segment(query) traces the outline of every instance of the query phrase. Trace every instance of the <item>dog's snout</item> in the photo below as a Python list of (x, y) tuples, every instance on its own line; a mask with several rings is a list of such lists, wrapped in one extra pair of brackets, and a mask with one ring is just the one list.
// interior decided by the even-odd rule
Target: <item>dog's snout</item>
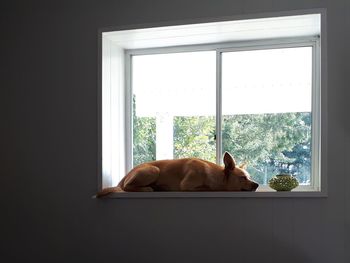
[(259, 186), (259, 184), (255, 182), (253, 182), (253, 189), (256, 190)]

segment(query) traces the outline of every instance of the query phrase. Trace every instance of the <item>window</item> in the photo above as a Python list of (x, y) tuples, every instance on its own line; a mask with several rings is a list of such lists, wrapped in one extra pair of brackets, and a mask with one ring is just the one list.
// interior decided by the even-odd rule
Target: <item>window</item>
[(132, 56), (132, 72), (133, 124), (133, 166), (147, 161), (188, 157), (192, 156), (216, 162), (216, 149), (214, 137), (215, 133), (216, 105), (215, 101), (216, 87), (216, 51), (202, 51), (200, 52), (190, 52)]
[(321, 172), (320, 168), (321, 150), (321, 118), (320, 14), (221, 22), (109, 32), (102, 33), (102, 150), (102, 187), (116, 185), (126, 172), (139, 163), (153, 160), (189, 157), (197, 157), (221, 164), (223, 151), (230, 151), (240, 163), (247, 162), (250, 175), (260, 184), (259, 191), (272, 191), (267, 185), (270, 178), (278, 173), (293, 173), (301, 183), (297, 191), (321, 191)]

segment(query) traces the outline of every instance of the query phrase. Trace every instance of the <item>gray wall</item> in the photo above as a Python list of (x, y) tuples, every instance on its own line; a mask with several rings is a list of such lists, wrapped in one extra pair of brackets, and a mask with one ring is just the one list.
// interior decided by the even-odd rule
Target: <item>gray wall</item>
[[(350, 167), (350, 128), (347, 108), (350, 90), (350, 0), (220, 0), (90, 1), (34, 1), (1, 1), (0, 8), (0, 84), (1, 111), (0, 220), (0, 262), (99, 262), (325, 262), (340, 263), (350, 262)], [(149, 199), (97, 200), (91, 199), (97, 188), (97, 31), (99, 27), (158, 22), (313, 8), (327, 8), (328, 30), (328, 156), (328, 198), (242, 199)]]

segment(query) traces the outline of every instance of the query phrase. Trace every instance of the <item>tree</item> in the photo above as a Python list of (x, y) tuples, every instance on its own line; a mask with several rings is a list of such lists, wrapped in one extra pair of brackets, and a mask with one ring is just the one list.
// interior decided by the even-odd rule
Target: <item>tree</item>
[[(310, 178), (311, 160), (311, 114), (302, 114), (302, 118), (300, 123), (306, 127), (304, 136), (304, 140), (297, 144), (293, 147), (292, 151), (284, 151), (283, 154), (292, 160), (291, 162), (276, 164), (273, 165), (277, 166), (281, 166), (281, 172), (290, 173), (297, 177), (298, 181), (303, 183), (307, 183)], [(274, 160), (271, 160), (272, 163)]]
[(174, 117), (174, 158), (195, 157), (200, 158), (214, 162), (215, 162), (216, 158), (215, 128), (215, 117), (197, 116), (196, 117)]
[(136, 114), (136, 102), (135, 104), (136, 99), (134, 94), (133, 99), (133, 158), (133, 165), (135, 166), (142, 163), (152, 161), (156, 159), (156, 122), (155, 118), (149, 117), (137, 117)]
[[(310, 143), (311, 133), (311, 126), (309, 120), (310, 113), (283, 113), (279, 114), (268, 114), (246, 115), (224, 116), (223, 121), (223, 150), (228, 151), (233, 153), (239, 161), (245, 161), (249, 163), (249, 171), (252, 175), (254, 179), (261, 183), (266, 183), (269, 178), (275, 173), (286, 172), (285, 167), (295, 167), (296, 161), (295, 157), (296, 151), (300, 151), (300, 147), (304, 147)], [(304, 155), (310, 155), (310, 151), (305, 150)], [(305, 163), (302, 164), (303, 168), (305, 168)], [(297, 167), (300, 171), (301, 166)], [(287, 171), (292, 173), (292, 170)]]

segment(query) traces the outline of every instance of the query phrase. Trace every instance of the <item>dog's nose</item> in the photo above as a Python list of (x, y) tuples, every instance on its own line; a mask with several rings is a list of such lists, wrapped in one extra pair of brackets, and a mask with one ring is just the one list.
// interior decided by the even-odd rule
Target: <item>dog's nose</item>
[(254, 182), (253, 183), (253, 187), (255, 191), (259, 186), (259, 184)]

